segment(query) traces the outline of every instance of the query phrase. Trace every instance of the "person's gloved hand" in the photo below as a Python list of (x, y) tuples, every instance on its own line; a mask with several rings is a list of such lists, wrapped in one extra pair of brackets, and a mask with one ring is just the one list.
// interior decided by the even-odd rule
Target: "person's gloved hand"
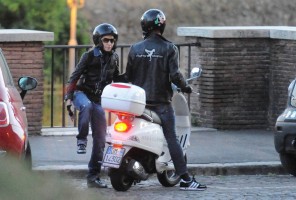
[(72, 104), (72, 101), (69, 99), (68, 98), (66, 105), (67, 110), (70, 117), (73, 122), (75, 119), (74, 114), (71, 108)]
[(180, 90), (184, 93), (188, 93), (188, 94), (192, 93), (192, 87), (188, 85), (186, 86)]

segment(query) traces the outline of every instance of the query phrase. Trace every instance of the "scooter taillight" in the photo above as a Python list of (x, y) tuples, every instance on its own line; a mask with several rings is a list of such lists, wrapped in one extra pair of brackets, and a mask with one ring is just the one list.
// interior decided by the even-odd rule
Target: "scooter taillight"
[(118, 132), (126, 132), (131, 128), (131, 124), (128, 124), (130, 123), (119, 121), (121, 122), (116, 122), (114, 125), (114, 130)]
[(116, 122), (114, 125), (114, 130), (118, 132), (128, 132), (131, 127), (132, 127), (132, 123), (135, 117), (133, 115), (122, 113), (117, 113), (117, 115), (120, 121)]

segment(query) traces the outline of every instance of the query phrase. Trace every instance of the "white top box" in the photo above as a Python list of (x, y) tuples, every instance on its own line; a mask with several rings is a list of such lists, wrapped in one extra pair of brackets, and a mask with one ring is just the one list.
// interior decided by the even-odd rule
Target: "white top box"
[(101, 96), (101, 100), (102, 106), (105, 110), (112, 112), (118, 113), (131, 114), (137, 116), (139, 116), (143, 114), (146, 104), (146, 95), (144, 89), (135, 85), (130, 84), (126, 83), (113, 83), (111, 84), (110, 84), (105, 87)]

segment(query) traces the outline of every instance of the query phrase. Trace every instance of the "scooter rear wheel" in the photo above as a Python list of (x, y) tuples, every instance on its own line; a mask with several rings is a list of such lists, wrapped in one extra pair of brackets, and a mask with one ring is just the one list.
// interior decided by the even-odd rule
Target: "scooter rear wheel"
[(129, 176), (120, 169), (110, 169), (109, 174), (109, 178), (110, 176), (111, 183), (114, 189), (118, 191), (126, 191), (131, 187), (134, 180), (133, 178)]

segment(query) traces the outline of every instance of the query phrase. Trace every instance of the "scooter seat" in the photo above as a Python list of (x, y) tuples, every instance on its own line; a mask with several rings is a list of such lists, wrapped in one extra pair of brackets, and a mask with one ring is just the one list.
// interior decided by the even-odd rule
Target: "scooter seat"
[(151, 122), (154, 123), (161, 125), (161, 121), (158, 115), (153, 111), (149, 109), (145, 108), (143, 114), (140, 116), (138, 117), (143, 119)]

